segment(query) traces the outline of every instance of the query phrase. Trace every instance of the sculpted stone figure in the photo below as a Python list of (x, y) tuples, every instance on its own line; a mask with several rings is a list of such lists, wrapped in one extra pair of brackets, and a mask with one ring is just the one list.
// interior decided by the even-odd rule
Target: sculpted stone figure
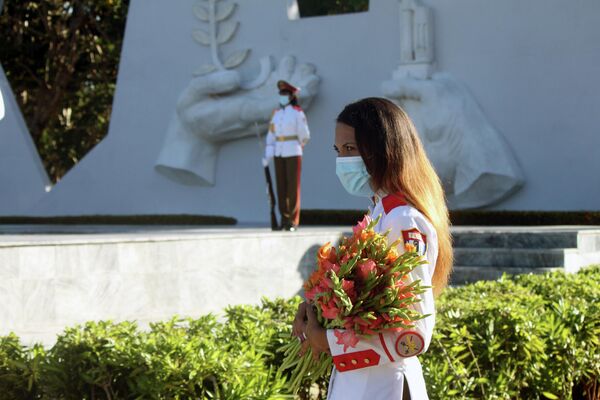
[(256, 124), (261, 132), (266, 132), (269, 119), (273, 111), (278, 105), (278, 96), (272, 89), (278, 80), (284, 80), (302, 88), (300, 99), (303, 108), (308, 108), (318, 89), (319, 79), (315, 72), (315, 67), (309, 64), (298, 64), (293, 56), (282, 57), (277, 69), (268, 72), (268, 77), (260, 86), (250, 89), (244, 89), (240, 74), (234, 70), (220, 71), (194, 78), (181, 94), (176, 106), (176, 112), (170, 123), (164, 145), (156, 163), (156, 169), (171, 178), (186, 184), (214, 185), (215, 181), (215, 169), (219, 147), (225, 142), (256, 134)]
[(472, 95), (465, 86), (446, 73), (434, 73), (433, 30), (433, 17), (430, 9), (422, 5), (419, 0), (400, 0), (400, 64), (393, 74), (393, 80), (383, 83), (382, 90), (385, 96), (395, 101), (404, 108), (415, 124), (421, 136), (428, 155), (443, 183), (450, 208), (475, 208), (494, 204), (508, 197), (520, 188), (524, 182), (521, 170), (508, 145), (498, 131), (493, 127)]
[(521, 187), (524, 181), (521, 170), (505, 140), (490, 123), (480, 107), (465, 86), (448, 74), (436, 73), (429, 79), (420, 79), (408, 77), (385, 82), (382, 87), (384, 95), (398, 102), (412, 118), (421, 136), (427, 152), (443, 183), (450, 207), (455, 208), (473, 208), (494, 204), (509, 196)]

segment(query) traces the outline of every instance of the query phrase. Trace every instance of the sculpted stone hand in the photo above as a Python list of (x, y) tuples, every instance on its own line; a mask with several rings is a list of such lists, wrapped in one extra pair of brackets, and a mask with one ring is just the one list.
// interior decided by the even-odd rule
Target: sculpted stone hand
[(423, 141), (426, 151), (443, 183), (450, 207), (455, 208), (473, 208), (494, 204), (509, 196), (521, 187), (523, 183), (522, 172), (508, 145), (500, 134), (490, 123), (484, 113), (466, 87), (449, 75), (440, 73), (433, 75), (432, 79), (403, 78), (385, 82), (382, 87), (385, 96), (395, 101), (406, 111), (413, 121)]
[(278, 106), (276, 82), (282, 79), (301, 87), (300, 102), (307, 109), (318, 90), (319, 79), (315, 72), (315, 67), (309, 64), (297, 65), (294, 57), (286, 56), (280, 62), (276, 70), (270, 71), (267, 79), (257, 87), (250, 89), (245, 89), (239, 73), (234, 70), (219, 71), (209, 75), (194, 78), (182, 93), (177, 103), (177, 112), (170, 124), (164, 146), (156, 164), (157, 170), (183, 183), (209, 185), (214, 184), (216, 157), (219, 146), (228, 141), (256, 134), (255, 123), (261, 132), (265, 131), (272, 112)]

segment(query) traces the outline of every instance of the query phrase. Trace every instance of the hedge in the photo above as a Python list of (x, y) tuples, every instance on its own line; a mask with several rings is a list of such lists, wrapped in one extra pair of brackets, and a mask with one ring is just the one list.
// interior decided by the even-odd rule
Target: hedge
[[(0, 393), (3, 399), (205, 399), (287, 399), (285, 377), (276, 372), (283, 358), (276, 348), (289, 339), (290, 325), (299, 297), (289, 300), (264, 300), (259, 306), (236, 306), (227, 308), (222, 319), (209, 314), (193, 319), (174, 318), (169, 321), (153, 324), (144, 332), (133, 322), (92, 322), (66, 329), (53, 347), (46, 349), (39, 345), (24, 347), (15, 335), (0, 337)], [(430, 399), (598, 399), (600, 367), (600, 307), (597, 300), (600, 296), (600, 265), (575, 274), (552, 273), (502, 278), (495, 282), (480, 282), (462, 287), (448, 289), (439, 299), (436, 329), (430, 350), (421, 357)], [(326, 382), (325, 378), (316, 385), (303, 387), (300, 398), (326, 399)]]

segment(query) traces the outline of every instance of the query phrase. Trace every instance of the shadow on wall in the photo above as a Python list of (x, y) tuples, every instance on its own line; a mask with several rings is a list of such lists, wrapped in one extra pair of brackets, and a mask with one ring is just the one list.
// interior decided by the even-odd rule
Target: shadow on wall
[[(314, 245), (309, 247), (303, 255), (298, 265), (297, 269), (301, 277), (304, 283), (309, 277), (314, 270), (316, 265), (316, 255), (320, 247), (319, 245)], [(302, 288), (295, 294), (303, 298), (304, 298), (304, 291)]]

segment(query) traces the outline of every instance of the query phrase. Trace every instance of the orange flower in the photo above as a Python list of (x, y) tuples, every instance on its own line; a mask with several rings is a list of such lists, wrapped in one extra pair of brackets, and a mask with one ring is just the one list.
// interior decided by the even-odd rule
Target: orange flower
[(337, 261), (337, 257), (335, 248), (331, 245), (331, 242), (327, 242), (326, 244), (321, 247), (318, 251), (317, 256), (317, 258), (320, 263), (326, 260), (332, 263), (334, 263)]
[(409, 242), (408, 242), (404, 244), (405, 250), (408, 252), (416, 252), (416, 248), (415, 245)]
[(309, 278), (303, 285), (305, 290), (308, 290), (317, 285), (322, 279), (324, 275), (324, 271), (319, 269), (319, 270), (314, 271)]
[(363, 230), (360, 234), (360, 241), (366, 242), (364, 241), (366, 241), (375, 235), (375, 232), (372, 230)]
[(399, 257), (398, 252), (396, 247), (392, 247), (388, 252), (386, 259), (387, 262), (392, 263)]

